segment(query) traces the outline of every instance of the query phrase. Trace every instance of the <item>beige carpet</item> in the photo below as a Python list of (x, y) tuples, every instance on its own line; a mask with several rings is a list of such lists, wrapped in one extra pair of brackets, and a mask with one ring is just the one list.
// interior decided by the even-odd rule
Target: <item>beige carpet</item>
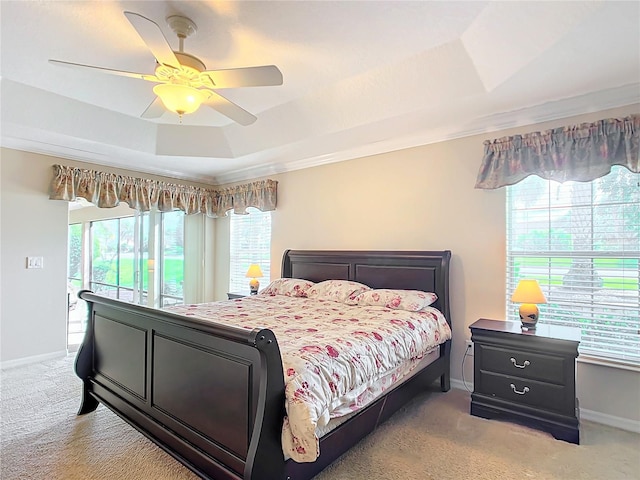
[[(640, 435), (588, 422), (582, 424), (582, 444), (578, 446), (555, 440), (548, 434), (509, 423), (480, 419), (469, 415), (469, 393), (454, 389), (444, 395), (435, 389), (423, 394), (318, 476), (316, 480), (334, 480), (521, 479), (560, 480), (583, 479), (606, 480), (640, 479)], [(67, 358), (1, 371), (1, 480), (28, 479), (59, 480), (124, 479), (190, 480), (197, 477), (101, 405), (96, 412), (80, 417), (75, 416), (80, 400), (80, 382), (72, 371), (73, 358)]]

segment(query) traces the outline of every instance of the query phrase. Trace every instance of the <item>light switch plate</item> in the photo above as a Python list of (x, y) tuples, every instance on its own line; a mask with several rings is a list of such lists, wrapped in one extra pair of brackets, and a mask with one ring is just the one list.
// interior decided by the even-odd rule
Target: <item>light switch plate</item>
[(27, 268), (30, 269), (42, 269), (43, 267), (43, 257), (41, 256), (38, 256), (34, 257), (27, 257)]

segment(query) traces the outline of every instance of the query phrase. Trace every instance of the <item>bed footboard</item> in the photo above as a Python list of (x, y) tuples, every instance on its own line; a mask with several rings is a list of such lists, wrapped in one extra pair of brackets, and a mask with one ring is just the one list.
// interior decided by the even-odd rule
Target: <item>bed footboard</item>
[(274, 334), (267, 329), (244, 330), (106, 298), (82, 290), (78, 296), (88, 303), (89, 316), (86, 335), (77, 355), (75, 369), (83, 384), (83, 396), (79, 414), (89, 413), (102, 403), (204, 479), (284, 479), (284, 461), (280, 440), (284, 407), (284, 379), (279, 348)]

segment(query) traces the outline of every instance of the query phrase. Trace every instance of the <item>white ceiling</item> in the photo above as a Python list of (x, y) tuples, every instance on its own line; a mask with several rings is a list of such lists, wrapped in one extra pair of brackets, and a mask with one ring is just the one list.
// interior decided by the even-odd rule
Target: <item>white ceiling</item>
[[(640, 102), (640, 1), (541, 2), (321, 1), (1, 1), (0, 6), (1, 26), (1, 129), (3, 146), (140, 171), (214, 183), (226, 183), (299, 168)], [(185, 51), (198, 57), (211, 69), (275, 64), (283, 71), (284, 86), (230, 89), (219, 92), (259, 118), (254, 124), (243, 128), (206, 106), (182, 120), (170, 112), (153, 121), (139, 116), (153, 99), (152, 82), (60, 67), (47, 62), (53, 59), (143, 73), (154, 73), (155, 59), (122, 12), (134, 11), (158, 23), (175, 51), (179, 42), (164, 20), (174, 14), (190, 17), (198, 26), (197, 33), (185, 40)]]

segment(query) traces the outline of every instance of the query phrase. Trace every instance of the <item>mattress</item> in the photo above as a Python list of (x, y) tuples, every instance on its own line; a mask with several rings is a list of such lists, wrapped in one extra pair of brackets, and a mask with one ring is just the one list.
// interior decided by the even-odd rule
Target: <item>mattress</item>
[(442, 313), (430, 306), (416, 312), (375, 306), (349, 305), (331, 300), (271, 295), (255, 295), (237, 300), (167, 307), (169, 311), (248, 329), (267, 328), (273, 331), (278, 341), (283, 362), (286, 414), (283, 425), (282, 442), (284, 456), (299, 462), (314, 462), (319, 454), (319, 437), (347, 419), (355, 412), (367, 406), (391, 387), (415, 370), (423, 359), (435, 357), (428, 353), (438, 349), (438, 345), (451, 338), (451, 331)]
[[(396, 380), (391, 382), (386, 390), (381, 392), (373, 397), (369, 403), (373, 402), (383, 395), (385, 391), (391, 389), (400, 384), (410, 379), (413, 375), (417, 373), (439, 358), (440, 351), (440, 347), (436, 347), (430, 351), (420, 360), (416, 366), (404, 374), (405, 375), (398, 376)], [(338, 417), (334, 417), (325, 425), (316, 427), (316, 436), (320, 439), (345, 422), (358, 412), (359, 410)]]

